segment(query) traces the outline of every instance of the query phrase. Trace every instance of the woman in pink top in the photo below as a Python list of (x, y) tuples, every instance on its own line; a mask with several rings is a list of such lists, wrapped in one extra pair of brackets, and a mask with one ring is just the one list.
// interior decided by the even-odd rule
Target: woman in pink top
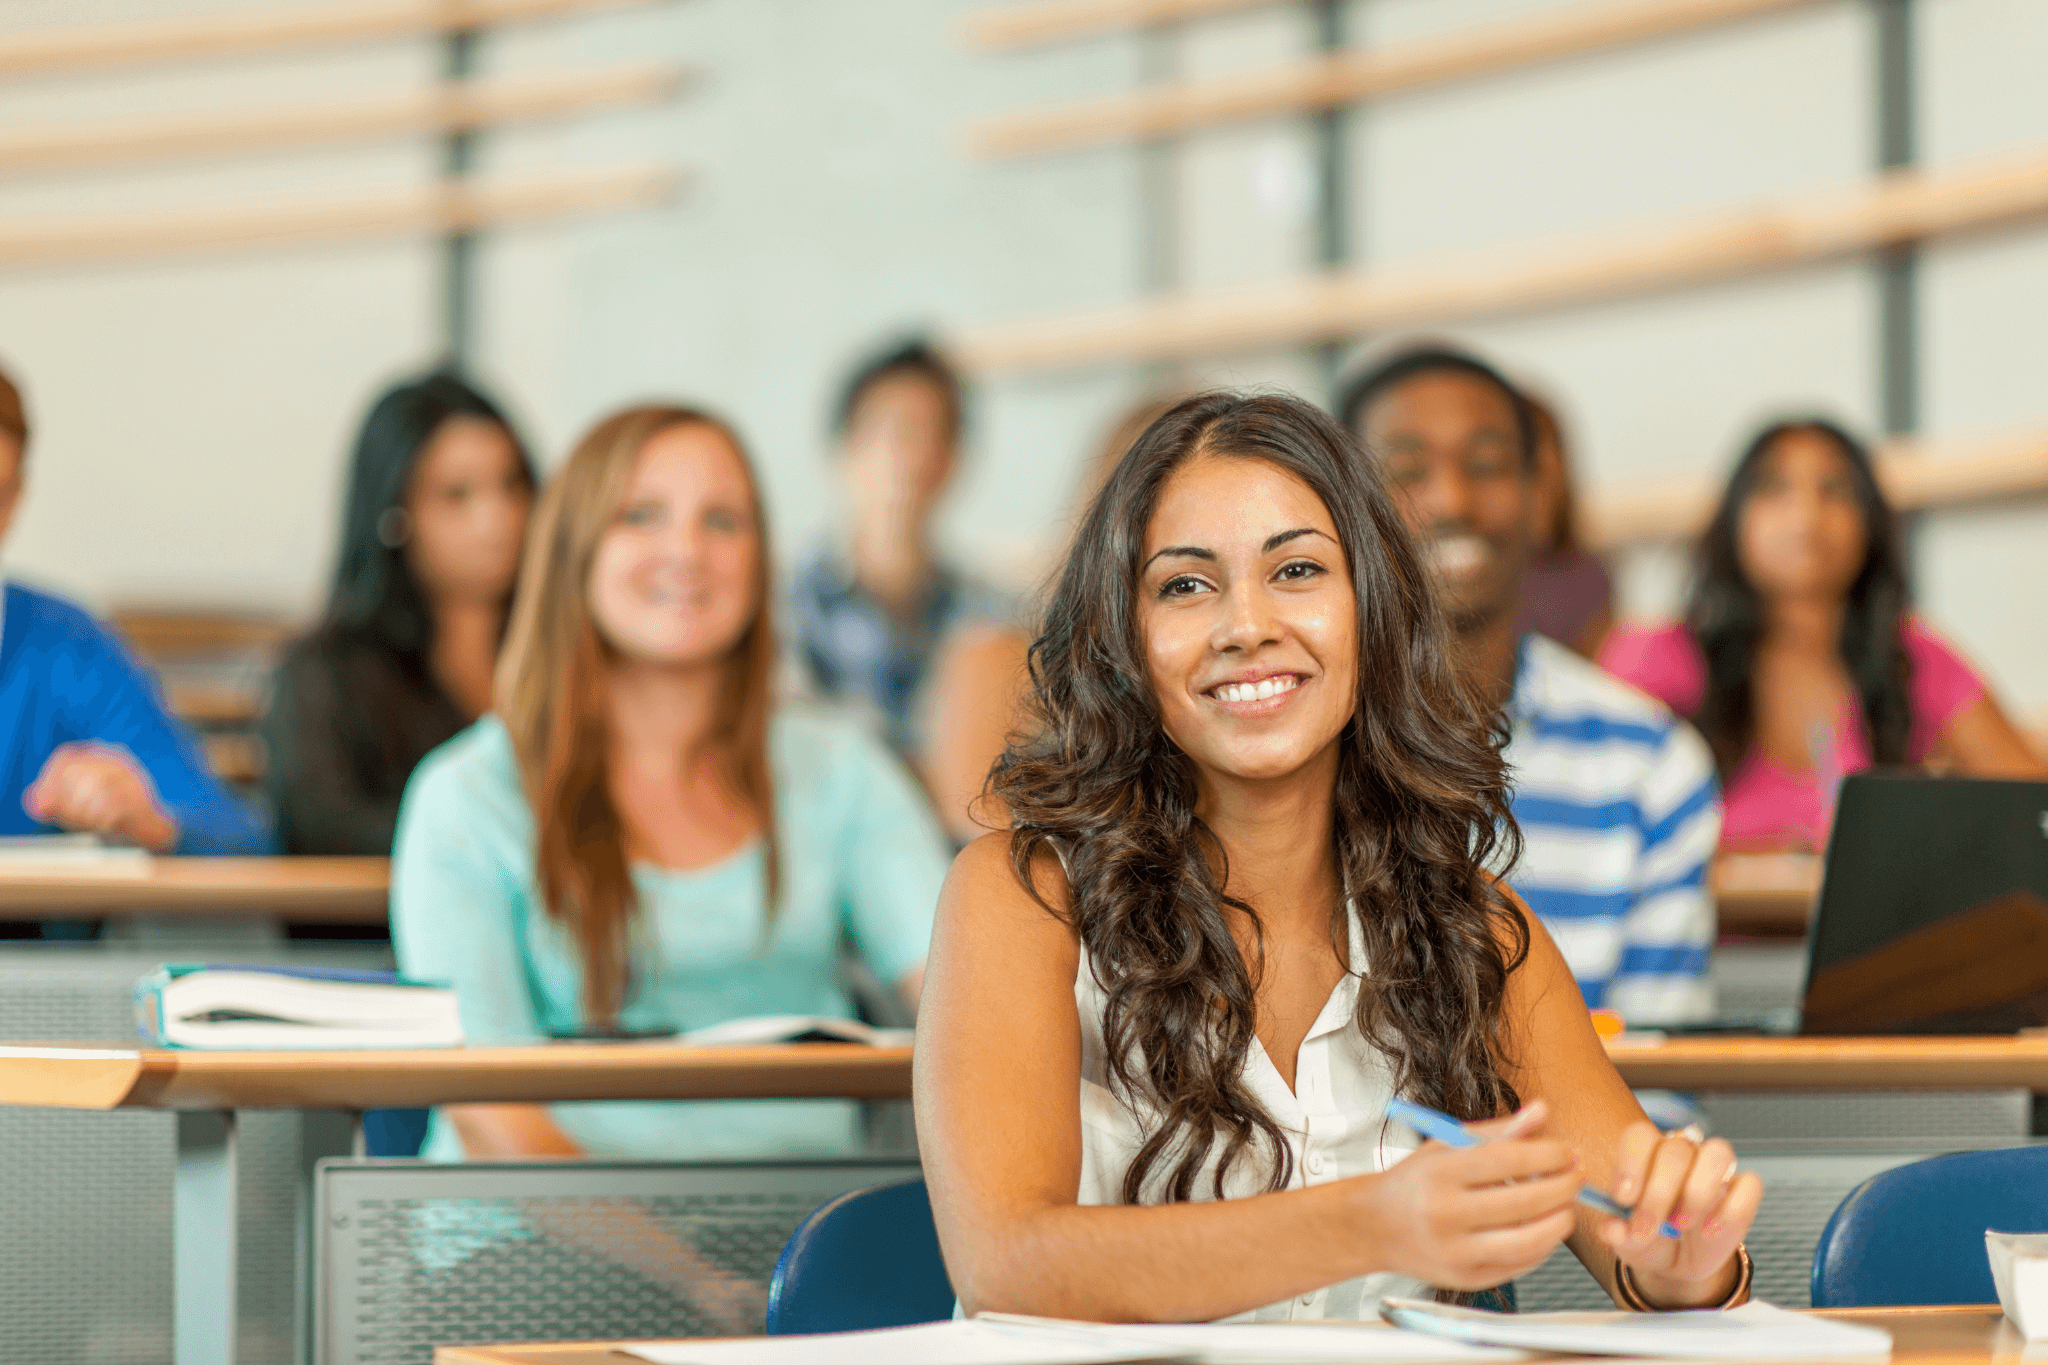
[(1701, 545), (1699, 578), (1683, 624), (1614, 630), (1599, 653), (1600, 664), (1694, 720), (1716, 755), (1724, 786), (1724, 849), (1821, 849), (1824, 845), (1841, 776), (1877, 765), (1922, 765), (1934, 758), (1974, 776), (2048, 777), (2048, 773), (1967, 663), (1906, 609), (1907, 589), (1896, 516), (1880, 491), (1868, 452), (1841, 428), (1819, 419), (1777, 423), (1763, 431), (1743, 454)]

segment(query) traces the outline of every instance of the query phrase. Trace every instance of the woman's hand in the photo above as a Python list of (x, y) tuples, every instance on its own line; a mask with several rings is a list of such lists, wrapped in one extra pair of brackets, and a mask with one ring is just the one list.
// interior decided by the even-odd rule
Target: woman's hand
[(23, 797), (24, 810), (40, 822), (73, 831), (124, 837), (157, 853), (167, 852), (176, 844), (179, 831), (176, 822), (161, 805), (149, 776), (126, 748), (97, 742), (76, 742), (57, 747)]
[(1361, 1179), (1370, 1236), (1384, 1249), (1383, 1266), (1450, 1290), (1479, 1290), (1493, 1287), (1539, 1266), (1577, 1226), (1574, 1199), (1583, 1181), (1574, 1153), (1565, 1144), (1542, 1136), (1549, 1109), (1540, 1099), (1508, 1118), (1469, 1125), (1489, 1140), (1477, 1147), (1453, 1148), (1431, 1141), (1384, 1173)]
[[(1655, 1307), (1672, 1309), (1718, 1305), (1733, 1291), (1737, 1270), (1734, 1254), (1755, 1217), (1763, 1193), (1762, 1181), (1753, 1173), (1737, 1173), (1735, 1152), (1724, 1139), (1699, 1142), (1684, 1133), (1662, 1134), (1648, 1122), (1636, 1122), (1622, 1132), (1612, 1194), (1621, 1204), (1635, 1206), (1631, 1220), (1604, 1219), (1599, 1233), (1633, 1274), (1637, 1287)], [(1676, 1240), (1662, 1236), (1657, 1228), (1668, 1220), (1682, 1233)]]

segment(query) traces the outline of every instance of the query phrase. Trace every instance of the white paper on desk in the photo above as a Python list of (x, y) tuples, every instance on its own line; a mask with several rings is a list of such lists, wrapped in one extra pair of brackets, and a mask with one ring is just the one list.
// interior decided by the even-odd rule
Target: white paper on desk
[(99, 879), (142, 879), (152, 871), (152, 856), (144, 849), (125, 846), (109, 846), (90, 834), (69, 834), (65, 835), (0, 837), (0, 879), (60, 876)]
[(2048, 1234), (2017, 1234), (1986, 1230), (1987, 1253), (2001, 1307), (2006, 1316), (2029, 1342), (2048, 1338)]
[(1758, 1300), (1735, 1309), (1664, 1313), (1568, 1312), (1509, 1315), (1409, 1299), (1383, 1299), (1380, 1311), (1401, 1327), (1445, 1335), (1464, 1341), (1568, 1353), (1679, 1359), (1791, 1359), (1888, 1356), (1892, 1337), (1883, 1329), (1789, 1312)]
[(1487, 1346), (1375, 1324), (1329, 1321), (1287, 1323), (1083, 1324), (999, 1314), (983, 1314), (976, 1320), (1086, 1327), (1185, 1353), (1207, 1365), (1318, 1365), (1322, 1362), (1375, 1365), (1385, 1362), (1510, 1362), (1528, 1359), (1528, 1352)]
[(623, 1350), (657, 1365), (905, 1365), (1127, 1365), (1132, 1362), (1186, 1362), (1196, 1358), (1184, 1351), (1119, 1337), (1114, 1329), (1082, 1324), (1056, 1327), (964, 1320), (953, 1320), (908, 1327), (858, 1332), (720, 1340), (631, 1343)]

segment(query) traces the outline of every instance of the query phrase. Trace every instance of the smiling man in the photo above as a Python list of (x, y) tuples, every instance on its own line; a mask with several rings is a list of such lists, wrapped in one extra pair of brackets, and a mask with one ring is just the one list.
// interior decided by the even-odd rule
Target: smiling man
[(1454, 349), (1418, 348), (1399, 353), (1351, 382), (1338, 413), (1381, 464), (1431, 572), (1469, 680), (1491, 706), (1505, 708), (1513, 736), (1505, 755), (1513, 771), (1513, 813), (1526, 842), (1509, 881), (1550, 929), (1591, 1007), (1611, 1008), (1635, 1025), (1677, 1024), (1711, 1017), (1715, 1005), (1707, 973), (1716, 924), (1707, 876), (1721, 815), (1711, 756), (1702, 740), (1660, 703), (1607, 675), (1556, 642), (1517, 627), (1524, 580), (1534, 547), (1539, 500), (1533, 415), (1520, 393), (1486, 363)]

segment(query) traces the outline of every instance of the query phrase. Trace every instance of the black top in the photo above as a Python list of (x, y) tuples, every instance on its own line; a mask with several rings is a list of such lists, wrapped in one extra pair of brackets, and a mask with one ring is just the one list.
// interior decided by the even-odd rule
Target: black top
[(279, 668), (264, 733), (268, 754), (266, 785), (273, 805), (280, 848), (287, 855), (390, 855), (400, 800), (413, 769), (432, 750), (466, 728), (470, 719), (431, 675), (422, 657), (399, 652), (370, 635), (329, 625), (293, 645)]

